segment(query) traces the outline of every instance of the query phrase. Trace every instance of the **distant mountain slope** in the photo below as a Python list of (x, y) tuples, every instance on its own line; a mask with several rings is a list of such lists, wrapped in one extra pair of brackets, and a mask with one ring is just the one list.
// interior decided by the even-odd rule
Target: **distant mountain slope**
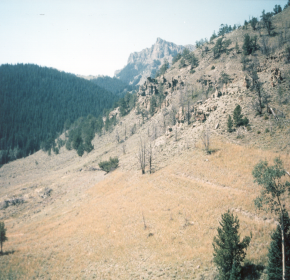
[(41, 67), (36, 65), (28, 64), (6, 65), (0, 65), (0, 164), (16, 158), (22, 157), (39, 150), (41, 142), (50, 139), (54, 141), (56, 134), (62, 132), (66, 120), (73, 123), (77, 118), (91, 114), (97, 117), (100, 116), (105, 108), (111, 108), (114, 102), (118, 100), (117, 95), (107, 91), (89, 81), (79, 78), (72, 74), (65, 73), (51, 68)]
[(112, 78), (108, 76), (98, 76), (98, 77), (91, 79), (90, 80), (90, 81), (103, 88), (115, 94), (122, 95), (122, 93), (125, 93), (125, 91), (132, 91), (135, 87), (131, 85), (125, 83), (119, 79), (118, 79), (115, 77)]
[(147, 48), (139, 52), (135, 52), (130, 54), (127, 65), (123, 69), (115, 71), (115, 76), (126, 83), (135, 85), (139, 85), (143, 84), (146, 79), (150, 76), (154, 76), (156, 72), (164, 62), (164, 59), (166, 59), (171, 63), (172, 59), (177, 53), (181, 53), (187, 47), (191, 52), (196, 48), (192, 45), (182, 46), (157, 38), (156, 42), (151, 48)]

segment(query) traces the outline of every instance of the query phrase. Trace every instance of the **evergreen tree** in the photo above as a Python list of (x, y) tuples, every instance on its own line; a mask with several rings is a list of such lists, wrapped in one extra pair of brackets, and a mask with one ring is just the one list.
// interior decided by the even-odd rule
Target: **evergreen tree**
[(275, 5), (274, 9), (273, 10), (275, 15), (283, 11), (282, 10), (282, 9), (280, 5)]
[(282, 279), (285, 280), (286, 278), (286, 265), (285, 234), (284, 223), (285, 205), (283, 201), (287, 188), (289, 190), (290, 182), (286, 181), (282, 179), (286, 174), (283, 164), (280, 158), (277, 158), (273, 161), (276, 163), (272, 166), (268, 166), (268, 161), (260, 161), (254, 168), (252, 173), (255, 180), (262, 188), (261, 195), (254, 200), (255, 204), (257, 208), (261, 209), (270, 210), (270, 211), (280, 215), (281, 227), (281, 240), (282, 262)]
[(234, 110), (233, 115), (233, 119), (236, 127), (238, 127), (242, 125), (243, 123), (243, 118), (242, 120), (243, 116), (241, 112), (242, 110), (242, 109), (240, 105), (237, 105), (235, 109)]
[(256, 26), (258, 22), (258, 19), (256, 17), (252, 17), (252, 18), (250, 22), (253, 29), (254, 30), (256, 30)]
[[(271, 241), (268, 253), (268, 264), (267, 268), (268, 280), (282, 280), (282, 249), (281, 226), (281, 217), (280, 219), (280, 225), (278, 225), (275, 231), (271, 235)], [(287, 275), (286, 279), (290, 279), (290, 221), (289, 216), (287, 210), (284, 213), (284, 222), (285, 240), (285, 244), (286, 274)]]
[(0, 222), (0, 238), (1, 250), (1, 254), (3, 253), (2, 248), (4, 242), (8, 240), (8, 238), (6, 236), (6, 230), (4, 222)]
[(231, 116), (229, 115), (227, 123), (227, 128), (229, 129), (227, 129), (230, 134), (233, 130), (233, 122)]
[(241, 280), (241, 265), (236, 263), (236, 261), (233, 262), (233, 263), (231, 272), (229, 280)]
[[(222, 215), (222, 219), (220, 223), (221, 227), (217, 227), (218, 235), (214, 237), (213, 244), (214, 251), (213, 256), (214, 256), (213, 261), (217, 265), (219, 273), (219, 279), (224, 280), (229, 280), (232, 273), (233, 277), (237, 274), (242, 262), (246, 255), (245, 251), (249, 245), (251, 238), (247, 236), (243, 238), (242, 242), (240, 242), (240, 236), (238, 232), (239, 228), (239, 221), (237, 215), (236, 217), (229, 211)], [(235, 262), (235, 268), (232, 267)]]

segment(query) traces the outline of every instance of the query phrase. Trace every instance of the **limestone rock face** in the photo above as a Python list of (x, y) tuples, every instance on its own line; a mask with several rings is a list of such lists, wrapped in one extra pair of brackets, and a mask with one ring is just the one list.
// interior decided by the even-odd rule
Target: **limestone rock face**
[(115, 71), (115, 76), (121, 80), (129, 84), (141, 85), (145, 82), (147, 78), (155, 75), (156, 71), (160, 68), (166, 58), (170, 64), (174, 56), (178, 53), (180, 53), (186, 48), (192, 51), (196, 48), (192, 45), (188, 45), (184, 46), (179, 45), (157, 38), (156, 42), (151, 48), (147, 48), (139, 52), (131, 53), (128, 59), (127, 65), (123, 69)]

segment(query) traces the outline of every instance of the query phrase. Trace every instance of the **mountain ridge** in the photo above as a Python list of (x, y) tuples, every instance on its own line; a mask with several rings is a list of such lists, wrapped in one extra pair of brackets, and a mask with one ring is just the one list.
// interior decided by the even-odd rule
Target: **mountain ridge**
[(182, 52), (186, 47), (191, 51), (195, 50), (195, 46), (191, 45), (181, 46), (183, 45), (177, 45), (171, 42), (166, 41), (158, 37), (155, 43), (150, 48), (146, 48), (138, 52), (134, 52), (130, 54), (128, 59), (127, 64), (124, 68), (115, 71), (114, 76), (130, 84), (136, 85), (140, 85), (144, 83), (147, 78), (154, 76), (156, 72), (164, 62), (166, 58), (171, 65), (173, 57)]

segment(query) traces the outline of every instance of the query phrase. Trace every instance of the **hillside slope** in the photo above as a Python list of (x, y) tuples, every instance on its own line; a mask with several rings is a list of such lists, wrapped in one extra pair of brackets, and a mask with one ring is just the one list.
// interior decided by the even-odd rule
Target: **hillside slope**
[[(277, 227), (277, 218), (274, 214), (258, 211), (252, 201), (259, 195), (261, 188), (253, 181), (252, 170), (259, 161), (267, 159), (271, 165), (275, 157), (280, 157), (286, 170), (290, 171), (289, 146), (289, 88), (290, 84), (288, 56), (286, 49), (289, 45), (288, 24), (283, 42), (279, 45), (279, 35), (290, 15), (290, 7), (272, 18), (273, 26), (272, 35), (268, 36), (262, 23), (257, 31), (242, 28), (225, 35), (224, 39), (232, 41), (217, 57), (213, 50), (220, 37), (194, 51), (199, 66), (193, 68), (188, 61), (178, 61), (162, 76), (155, 80), (147, 79), (138, 92), (138, 101), (134, 110), (121, 118), (116, 110), (118, 124), (107, 131), (95, 136), (93, 142), (95, 149), (79, 158), (75, 151), (68, 151), (63, 147), (58, 155), (49, 156), (42, 151), (10, 163), (0, 168), (0, 219), (6, 222), (8, 241), (4, 243), (4, 254), (0, 259), (0, 266), (3, 278), (44, 279), (215, 279), (217, 273), (213, 261), (212, 241), (217, 232), (221, 215), (229, 209), (239, 218), (241, 237), (253, 234), (246, 258), (251, 267), (258, 271), (257, 279), (266, 279), (265, 270), (271, 231)], [(233, 132), (228, 132), (227, 121), (237, 105), (241, 106), (243, 115), (249, 119), (249, 125), (234, 128)], [(151, 174), (148, 165), (143, 176), (138, 158), (142, 142), (146, 144), (147, 154), (151, 144), (153, 158)], [(258, 43), (261, 47), (246, 57), (241, 52), (246, 32), (251, 36), (258, 35)], [(116, 155), (120, 161), (118, 169), (107, 174), (99, 169), (98, 163)], [(261, 85), (265, 105), (259, 114), (256, 106), (258, 81)], [(263, 37), (267, 42), (270, 52), (263, 53)], [(205, 149), (203, 142), (205, 134), (209, 140), (209, 150)], [(285, 199), (286, 210), (290, 210), (289, 197)], [(253, 74), (253, 69), (257, 71), (258, 80)], [(236, 41), (241, 51), (236, 51)]]
[(72, 74), (65, 73), (51, 68), (41, 67), (29, 64), (18, 64), (16, 65), (0, 65), (0, 121), (0, 164), (3, 164), (10, 160), (26, 156), (40, 149), (41, 142), (48, 142), (54, 141), (58, 133), (62, 133), (64, 128), (64, 122), (72, 123), (81, 116), (86, 117), (89, 113), (96, 117), (100, 116), (105, 108), (111, 108), (120, 97), (86, 80), (79, 78)]

